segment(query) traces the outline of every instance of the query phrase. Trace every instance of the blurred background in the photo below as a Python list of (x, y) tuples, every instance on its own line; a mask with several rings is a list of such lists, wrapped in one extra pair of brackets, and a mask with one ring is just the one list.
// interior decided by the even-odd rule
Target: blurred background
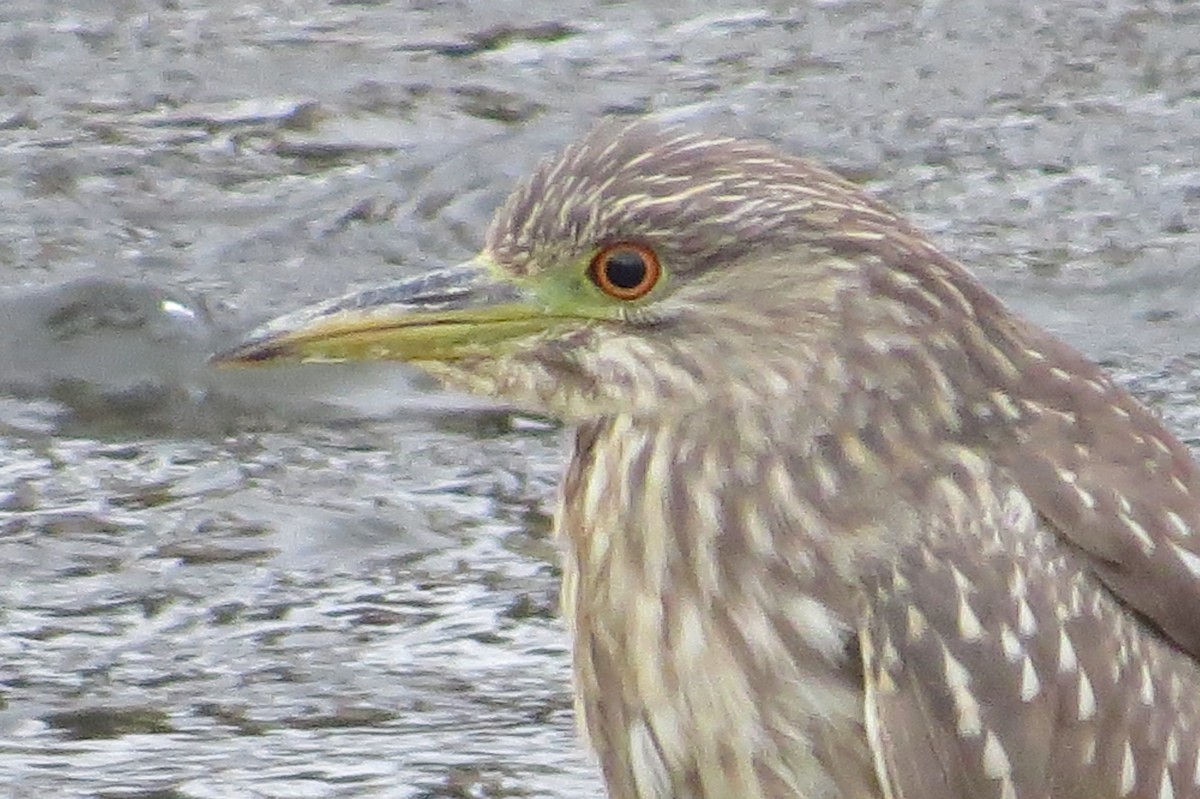
[(0, 8), (0, 797), (206, 798), (211, 797), (600, 797), (599, 779), (573, 736), (567, 642), (556, 613), (558, 568), (549, 523), (565, 433), (551, 423), (433, 390), (427, 381), (394, 367), (213, 372), (204, 357), (262, 318), (307, 302), (473, 254), (492, 210), (528, 167), (607, 115), (646, 116), (765, 139), (830, 164), (911, 216), (1009, 303), (1106, 364), (1195, 448), (1200, 436), (1200, 10), (1198, 0), (812, 0), (808, 2), (494, 0), (6, 0)]

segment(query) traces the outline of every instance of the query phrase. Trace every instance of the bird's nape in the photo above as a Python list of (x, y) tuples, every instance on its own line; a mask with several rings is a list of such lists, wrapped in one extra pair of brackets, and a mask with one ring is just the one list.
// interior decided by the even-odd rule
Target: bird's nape
[(1200, 476), (1187, 451), (1155, 417), (1080, 354), (1013, 314), (903, 219), (837, 176), (764, 144), (635, 125), (606, 124), (543, 165), (514, 192), (491, 224), (481, 255), (463, 267), (341, 299), (269, 324), (220, 361), (393, 359), (413, 362), (454, 384), (558, 416), (579, 427), (556, 521), (564, 552), (563, 610), (572, 631), (578, 708), (614, 799), (824, 798), (1169, 799), (1200, 795), (1200, 666)]

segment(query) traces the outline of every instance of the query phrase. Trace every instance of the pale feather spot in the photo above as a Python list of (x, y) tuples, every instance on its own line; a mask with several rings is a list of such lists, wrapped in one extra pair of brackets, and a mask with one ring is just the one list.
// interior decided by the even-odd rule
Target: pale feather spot
[(1068, 425), (1074, 425), (1077, 421), (1077, 417), (1075, 413), (1059, 409), (1051, 408), (1047, 408), (1045, 412), (1062, 422)]
[(969, 690), (970, 676), (968, 671), (950, 654), (949, 650), (943, 647), (944, 669), (948, 686), (957, 711), (957, 731), (961, 737), (975, 737), (982, 733), (982, 723), (979, 705)]
[(1148, 665), (1143, 663), (1141, 669), (1140, 689), (1139, 691), (1141, 703), (1151, 708), (1155, 702), (1155, 692), (1151, 674)]
[(799, 507), (806, 505), (797, 494), (795, 490), (795, 480), (781, 462), (773, 461), (765, 478), (770, 488), (769, 496), (773, 497), (777, 507), (787, 509)]
[(1093, 510), (1096, 506), (1096, 499), (1092, 494), (1078, 485), (1078, 476), (1076, 472), (1066, 469), (1061, 469), (1056, 470), (1060, 480), (1069, 484), (1074, 490), (1081, 503), (1089, 510)]
[(1019, 402), (1028, 414), (1029, 413), (1035, 416), (1046, 414), (1049, 410), (1048, 406), (1033, 400), (1023, 399)]
[(860, 336), (864, 344), (870, 348), (872, 353), (884, 355), (892, 351), (899, 342), (893, 337), (881, 334), (877, 332), (868, 330), (864, 330)]
[(1158, 799), (1174, 799), (1175, 795), (1174, 789), (1169, 770), (1164, 769), (1161, 778), (1159, 789)]
[(786, 602), (787, 618), (794, 623), (804, 639), (823, 657), (832, 662), (840, 662), (844, 659), (846, 638), (849, 634), (849, 627), (828, 606), (808, 596), (801, 596)]
[(873, 458), (857, 436), (851, 435), (845, 435), (840, 438), (840, 444), (843, 455), (849, 463), (857, 469), (864, 470), (872, 463)]
[(1181, 562), (1189, 572), (1193, 579), (1200, 579), (1200, 556), (1193, 552), (1180, 546), (1172, 541), (1169, 545)]
[(907, 272), (897, 269), (893, 269), (885, 272), (885, 278), (894, 285), (906, 289), (915, 289), (920, 287), (920, 282), (914, 276)]
[(787, 393), (793, 390), (793, 383), (787, 376), (774, 369), (766, 368), (762, 377), (769, 392), (779, 395)]
[[(673, 447), (674, 460), (677, 465), (683, 466), (690, 461), (696, 450), (695, 444), (692, 440), (685, 438), (685, 439), (677, 441)], [(773, 464), (778, 467), (777, 463)]]
[[(876, 777), (884, 792), (884, 799), (894, 799), (890, 785), (889, 771), (886, 756), (887, 749), (885, 743), (889, 739), (880, 721), (878, 712), (879, 706), (877, 692), (890, 693), (872, 679), (866, 679), (864, 689), (864, 721)], [(864, 661), (866, 660), (869, 649), (869, 637), (865, 632), (862, 637)]]
[(949, 477), (940, 477), (935, 480), (933, 487), (939, 494), (944, 505), (951, 514), (951, 518), (961, 513), (962, 509), (967, 506), (967, 499), (953, 479)]
[[(655, 156), (656, 154), (654, 150), (648, 150), (648, 151), (637, 155), (625, 162), (623, 168), (628, 170), (641, 164)], [(557, 173), (561, 168), (561, 164), (555, 166), (555, 170), (547, 177), (547, 183), (553, 183)]]
[(1041, 686), (1032, 662), (1030, 658), (1026, 657), (1023, 662), (1022, 671), (1021, 694), (1022, 700), (1027, 702), (1031, 701), (1038, 695)]
[(944, 307), (944, 304), (941, 299), (934, 293), (920, 286), (919, 286), (914, 289), (917, 294), (921, 296), (924, 301), (930, 304), (930, 306), (936, 309), (940, 309)]
[(601, 454), (597, 459), (595, 466), (591, 471), (584, 490), (583, 515), (585, 519), (593, 520), (599, 517), (601, 513), (602, 504), (608, 495), (608, 476), (611, 470), (607, 462), (607, 456), (603, 454), (605, 450), (601, 450)]
[[(718, 551), (718, 542), (714, 536), (706, 536), (694, 542), (695, 554), (692, 561), (693, 570), (699, 587), (703, 595), (709, 598), (719, 597), (721, 593), (721, 581), (719, 572)], [(704, 529), (721, 529), (710, 527)]]
[(689, 663), (700, 662), (708, 648), (708, 638), (701, 608), (694, 603), (681, 603), (673, 621), (673, 625), (676, 655), (681, 662)]
[(919, 641), (924, 635), (929, 627), (926, 618), (916, 607), (909, 605), (907, 609), (907, 632), (908, 638), (912, 641)]
[(1079, 721), (1089, 721), (1095, 716), (1097, 708), (1095, 695), (1090, 680), (1084, 671), (1078, 670), (1078, 700), (1077, 707)]
[(960, 596), (961, 598), (973, 590), (973, 586), (969, 578), (958, 569), (954, 564), (950, 564), (950, 570)]
[[(654, 198), (644, 194), (632, 194), (618, 199), (610, 200), (610, 209), (615, 212), (623, 207), (629, 207), (640, 211), (666, 205), (673, 206), (699, 195), (710, 194), (721, 185), (717, 182), (698, 182), (697, 184), (678, 192)], [(734, 199), (741, 200), (740, 196)]]
[(729, 619), (740, 631), (745, 640), (754, 642), (748, 651), (761, 668), (785, 660), (790, 654), (783, 645), (776, 628), (762, 611), (756, 601), (735, 603), (728, 611)]
[(1018, 602), (1018, 630), (1023, 636), (1029, 637), (1035, 634), (1037, 630), (1037, 623), (1031, 608), (1023, 597)]
[(1154, 541), (1144, 527), (1131, 516), (1123, 513), (1119, 515), (1119, 519), (1138, 541), (1144, 553), (1148, 555), (1155, 551), (1156, 546)]
[(819, 488), (822, 497), (827, 499), (833, 497), (837, 492), (837, 482), (836, 477), (832, 469), (819, 458), (815, 457), (811, 461), (811, 466)]
[(1078, 662), (1076, 654), (1070, 638), (1065, 630), (1060, 630), (1059, 637), (1058, 662), (1058, 670), (1060, 674), (1065, 674), (1074, 673), (1078, 667)]
[(1050, 375), (1063, 382), (1074, 382), (1074, 376), (1069, 372), (1058, 367), (1052, 367), (1048, 370)]
[(1024, 648), (1012, 628), (1007, 625), (1003, 625), (1001, 631), (1001, 639), (1002, 647), (1007, 661), (1015, 663), (1024, 655)]
[[(769, 559), (775, 551), (775, 542), (770, 524), (756, 503), (749, 500), (740, 507), (740, 513), (742, 520), (742, 528), (750, 553), (759, 559)], [(664, 523), (656, 529), (671, 529), (669, 524)]]
[[(944, 293), (949, 295), (951, 299), (957, 302), (960, 310), (969, 317), (975, 317), (975, 309), (973, 305), (956, 285), (949, 281), (939, 275), (935, 275), (934, 278)], [(990, 345), (990, 343), (984, 343), (990, 349), (994, 349)], [(969, 326), (964, 329), (970, 331), (974, 329)]]
[(1018, 567), (1014, 567), (1008, 583), (1010, 594), (1015, 598), (1024, 598), (1027, 594), (1027, 583), (1024, 572)]
[(1008, 394), (998, 391), (993, 391), (990, 396), (993, 404), (1005, 417), (1011, 421), (1019, 421), (1022, 417), (1020, 410)]
[[(1012, 488), (1003, 499), (1003, 520), (1002, 525), (1003, 531), (1028, 531), (1033, 529), (1036, 523), (1034, 510), (1027, 496), (1017, 488)], [(1053, 542), (1057, 547), (1057, 540)]]
[[(686, 153), (695, 150), (703, 150), (713, 145), (729, 144), (734, 141), (728, 137), (708, 135), (689, 131), (680, 134), (664, 143), (663, 149), (676, 153)], [(777, 159), (771, 158), (746, 158), (746, 162), (757, 164), (768, 165), (778, 163)]]
[(989, 730), (986, 735), (983, 752), (983, 763), (985, 775), (992, 779), (1008, 780), (1011, 776), (1011, 763), (1006, 752), (993, 732)]
[(665, 629), (663, 604), (658, 602), (643, 601), (634, 603), (629, 626), (631, 649), (640, 653), (640, 657), (635, 660), (637, 681), (640, 685), (647, 686), (656, 684), (659, 674), (663, 673), (665, 655), (663, 647), (659, 646), (661, 631)]
[(978, 618), (964, 595), (960, 594), (959, 599), (957, 622), (960, 635), (963, 640), (974, 641), (981, 639), (984, 635), (984, 630)]
[(1094, 735), (1089, 731), (1086, 739), (1082, 747), (1083, 754), (1082, 761), (1086, 765), (1094, 764), (1096, 760), (1097, 748), (1097, 744)]
[[(664, 536), (643, 536), (639, 538), (644, 553), (640, 564), (649, 590), (656, 594), (664, 590), (670, 558), (668, 552), (670, 541)], [(627, 463), (640, 459), (645, 447), (650, 447), (646, 476), (657, 483), (665, 482), (669, 468), (667, 456), (672, 447), (672, 441), (667, 434), (660, 432), (651, 439), (642, 438), (633, 443), (625, 459)], [(652, 529), (670, 529), (667, 519), (666, 492), (648, 492), (640, 498), (644, 517), (650, 521)]]
[(672, 796), (669, 771), (659, 755), (652, 736), (644, 721), (638, 719), (629, 729), (629, 747), (630, 765), (639, 799), (668, 799)]
[[(1003, 373), (1004, 379), (1009, 382), (1014, 381), (1021, 377), (1022, 373), (1004, 350), (996, 347), (990, 347), (993, 365), (999, 367)], [(1011, 407), (1015, 408), (1015, 404)]]
[(957, 448), (956, 452), (959, 462), (973, 474), (981, 483), (986, 478), (990, 471), (989, 463), (983, 459), (983, 457), (967, 448), (966, 447)]
[(885, 640), (885, 641), (880, 653), (880, 662), (883, 669), (888, 672), (895, 671), (901, 664), (901, 657), (890, 637)]
[(1182, 517), (1177, 513), (1173, 511), (1167, 511), (1166, 516), (1168, 522), (1178, 535), (1185, 538), (1192, 536), (1192, 529)]
[(1137, 774), (1131, 743), (1127, 740), (1124, 745), (1120, 775), (1120, 796), (1127, 796), (1132, 792), (1136, 784)]

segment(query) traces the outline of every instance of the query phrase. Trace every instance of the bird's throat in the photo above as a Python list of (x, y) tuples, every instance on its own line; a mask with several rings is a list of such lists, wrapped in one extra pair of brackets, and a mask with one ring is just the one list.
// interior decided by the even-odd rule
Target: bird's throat
[[(853, 577), (839, 573), (855, 559), (831, 533), (817, 496), (784, 505), (760, 498), (825, 490), (810, 468), (799, 481), (790, 448), (765, 441), (756, 449), (731, 419), (718, 436), (709, 421), (698, 418), (655, 422), (618, 416), (581, 427), (565, 484), (559, 523), (565, 551), (563, 609), (575, 638), (574, 664), (583, 723), (601, 759), (613, 798), (820, 795), (836, 784), (873, 779), (865, 747), (843, 750), (830, 742), (856, 740), (833, 731), (861, 725), (861, 702), (856, 691), (858, 663), (853, 654)], [(809, 747), (785, 745), (798, 737), (810, 739)]]

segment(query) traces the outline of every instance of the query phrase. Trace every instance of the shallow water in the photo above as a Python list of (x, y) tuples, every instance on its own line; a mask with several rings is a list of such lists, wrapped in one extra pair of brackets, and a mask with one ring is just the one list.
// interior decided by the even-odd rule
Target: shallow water
[(19, 797), (599, 797), (599, 779), (573, 739), (566, 642), (555, 613), (557, 566), (547, 518), (562, 457), (562, 432), (550, 424), (439, 393), (406, 371), (362, 367), (214, 373), (204, 357), (264, 316), (327, 295), (470, 255), (514, 178), (604, 114), (649, 115), (767, 138), (832, 164), (914, 217), (1009, 302), (1112, 367), (1191, 443), (1200, 439), (1200, 2), (955, 2), (674, 3), (205, 1), (52, 3), (10, 0), (0, 8), (0, 676), (0, 795)]

